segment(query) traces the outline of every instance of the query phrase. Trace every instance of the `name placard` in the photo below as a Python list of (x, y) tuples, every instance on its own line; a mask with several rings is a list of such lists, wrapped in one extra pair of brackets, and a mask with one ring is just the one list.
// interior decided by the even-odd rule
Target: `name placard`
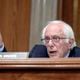
[(4, 53), (0, 53), (0, 59), (26, 59), (28, 56), (28, 52), (2, 52)]

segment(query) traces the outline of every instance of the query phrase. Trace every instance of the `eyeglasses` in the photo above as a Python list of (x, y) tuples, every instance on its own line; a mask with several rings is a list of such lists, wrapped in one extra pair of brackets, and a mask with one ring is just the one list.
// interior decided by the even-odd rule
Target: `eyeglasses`
[(40, 40), (43, 41), (47, 44), (48, 44), (51, 39), (52, 43), (55, 43), (53, 42), (57, 43), (62, 39), (69, 39), (69, 38), (56, 36), (52, 36), (51, 38), (47, 36), (43, 39)]

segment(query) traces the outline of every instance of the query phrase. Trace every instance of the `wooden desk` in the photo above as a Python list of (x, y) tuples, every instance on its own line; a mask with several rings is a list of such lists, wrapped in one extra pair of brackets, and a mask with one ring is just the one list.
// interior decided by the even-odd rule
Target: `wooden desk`
[(5, 59), (7, 60), (3, 59), (0, 59), (0, 80), (79, 80), (80, 78), (80, 58), (73, 58), (75, 59), (71, 58), (66, 59), (64, 58), (59, 59), (55, 60), (57, 59), (43, 58), (35, 58), (37, 59), (33, 59), (17, 60), (13, 60), (9, 59), (11, 60)]

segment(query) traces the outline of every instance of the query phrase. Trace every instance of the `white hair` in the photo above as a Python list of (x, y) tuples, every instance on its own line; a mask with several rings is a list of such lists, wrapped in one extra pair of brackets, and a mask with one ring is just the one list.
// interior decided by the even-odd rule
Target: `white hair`
[[(41, 34), (43, 40), (45, 37), (45, 33), (48, 26), (48, 25), (52, 24), (56, 24), (57, 22), (57, 24), (62, 23), (64, 25), (64, 29), (63, 30), (67, 38), (70, 38), (75, 40), (74, 34), (73, 30), (72, 30), (71, 26), (63, 21), (59, 20), (54, 20), (56, 21), (50, 21), (47, 26), (44, 27), (42, 31), (42, 36)], [(76, 46), (76, 41), (74, 41), (74, 42), (71, 47), (72, 48)], [(44, 41), (43, 43), (45, 43)], [(68, 41), (68, 40), (67, 39), (67, 41)]]

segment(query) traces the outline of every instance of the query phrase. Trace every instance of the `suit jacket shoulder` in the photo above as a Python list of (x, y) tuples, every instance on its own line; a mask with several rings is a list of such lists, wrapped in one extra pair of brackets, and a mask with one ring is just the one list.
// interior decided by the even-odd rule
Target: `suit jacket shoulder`
[(38, 44), (36, 45), (32, 48), (32, 49), (29, 54), (29, 58), (39, 58), (42, 57), (40, 58), (44, 57), (48, 57), (47, 50), (46, 46)]
[(76, 46), (76, 47), (73, 48), (70, 53), (69, 57), (80, 57), (80, 48)]

